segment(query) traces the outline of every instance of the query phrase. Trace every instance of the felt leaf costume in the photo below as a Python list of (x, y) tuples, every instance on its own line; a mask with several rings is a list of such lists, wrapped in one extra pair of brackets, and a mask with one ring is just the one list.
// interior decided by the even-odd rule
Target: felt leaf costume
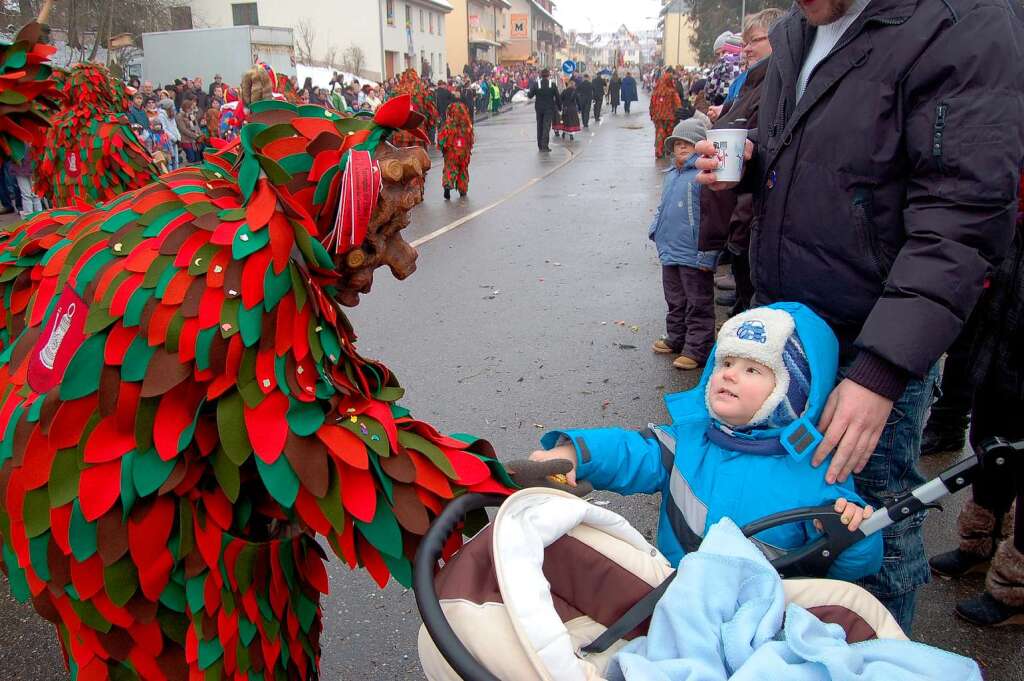
[(22, 161), (28, 150), (28, 145), (40, 146), (43, 142), (48, 124), (48, 115), (59, 106), (60, 94), (47, 61), (57, 48), (41, 43), (42, 25), (33, 21), (20, 30), (12, 44), (0, 43), (0, 160)]
[[(329, 589), (319, 534), (349, 566), (365, 568), (377, 583), (411, 581), (411, 561), (421, 537), (446, 502), (465, 491), (508, 492), (512, 484), (486, 441), (443, 435), (396, 404), (404, 392), (386, 366), (358, 355), (352, 330), (339, 304), (368, 291), (374, 268), (386, 263), (400, 279), (412, 273), (416, 253), (399, 236), (421, 195), (428, 160), (422, 149), (396, 149), (385, 141), (395, 128), (422, 125), (407, 97), (389, 101), (372, 120), (279, 101), (255, 102), (238, 141), (206, 159), (201, 166), (181, 169), (89, 210), (44, 211), (0, 236), (0, 555), (15, 596), (55, 623), (75, 679), (312, 679), (318, 676), (321, 595)], [(366, 155), (371, 154), (381, 196), (371, 212), (359, 192), (342, 194), (345, 177), (357, 189), (365, 179)]]
[(441, 148), (444, 159), (444, 167), (442, 179), (442, 186), (447, 189), (456, 189), (463, 193), (468, 192), (469, 168), (474, 140), (473, 126), (466, 105), (460, 101), (455, 101), (448, 107), (445, 122), (438, 134), (438, 144)]
[(398, 147), (421, 146), (425, 148), (429, 146), (429, 138), (426, 131), (435, 127), (439, 116), (435, 103), (424, 85), (420, 76), (414, 69), (409, 68), (400, 77), (395, 90), (396, 98), (405, 95), (411, 97), (413, 109), (422, 115), (424, 119), (423, 123), (418, 129), (410, 130), (401, 130), (393, 136), (392, 143)]
[(130, 127), (126, 113), (130, 102), (123, 83), (110, 75), (102, 65), (90, 64), (75, 64), (62, 78), (63, 106), (53, 118), (44, 143), (38, 150), (35, 188), (37, 193), (48, 198), (54, 206), (91, 205), (113, 199), (126, 191), (143, 187), (157, 178), (160, 172), (150, 155)]
[(666, 73), (661, 78), (654, 90), (651, 97), (650, 116), (654, 124), (656, 133), (655, 146), (655, 158), (661, 158), (665, 153), (665, 142), (672, 132), (676, 118), (676, 110), (683, 106), (671, 75)]

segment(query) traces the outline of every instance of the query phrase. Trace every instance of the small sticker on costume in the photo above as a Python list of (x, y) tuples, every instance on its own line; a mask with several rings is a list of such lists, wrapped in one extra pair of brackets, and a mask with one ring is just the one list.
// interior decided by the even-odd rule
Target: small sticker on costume
[(28, 382), (31, 389), (40, 394), (48, 392), (60, 383), (72, 358), (85, 339), (84, 327), (88, 313), (88, 308), (84, 301), (69, 285), (64, 290), (53, 312), (45, 324), (44, 329), (32, 353), (28, 369)]

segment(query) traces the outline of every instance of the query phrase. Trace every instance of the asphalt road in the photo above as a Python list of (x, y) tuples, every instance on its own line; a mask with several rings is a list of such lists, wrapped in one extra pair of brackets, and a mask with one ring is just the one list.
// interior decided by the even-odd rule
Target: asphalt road
[[(491, 439), (504, 459), (521, 458), (534, 449), (543, 430), (560, 426), (641, 425), (666, 419), (662, 395), (692, 386), (697, 376), (673, 370), (670, 358), (652, 355), (648, 346), (664, 329), (658, 260), (645, 232), (659, 195), (661, 168), (652, 161), (653, 133), (643, 101), (630, 117), (608, 115), (569, 146), (556, 141), (550, 155), (536, 151), (532, 106), (523, 106), (478, 125), (468, 198), (444, 202), (440, 186), (440, 158), (429, 178), (426, 202), (417, 209), (407, 238), (420, 241), (419, 271), (403, 283), (382, 272), (372, 292), (352, 314), (363, 355), (383, 358), (407, 389), (406, 406), (444, 431), (473, 433)], [(422, 678), (415, 647), (419, 620), (411, 592), (393, 585), (380, 592), (365, 573), (351, 572), (337, 561), (330, 563), (332, 593), (325, 599), (322, 674), (324, 679), (404, 680)], [(954, 602), (983, 588), (979, 577), (962, 583), (934, 582), (920, 592), (915, 639), (977, 658), (991, 681), (1024, 681), (1021, 628), (981, 632), (951, 616)], [(37, 680), (67, 678), (51, 627), (11, 600), (5, 586), (0, 589), (0, 679)], [(649, 538), (653, 538), (659, 497), (600, 494), (595, 499), (622, 514)], [(944, 513), (932, 513), (925, 527), (930, 552), (952, 547), (960, 499), (950, 499)], [(924, 463), (931, 475), (953, 461), (949, 457)]]

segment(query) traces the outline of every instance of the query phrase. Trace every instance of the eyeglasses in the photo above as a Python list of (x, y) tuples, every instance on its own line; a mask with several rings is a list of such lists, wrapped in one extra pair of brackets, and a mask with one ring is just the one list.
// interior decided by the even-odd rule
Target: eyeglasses
[(745, 48), (749, 47), (752, 45), (768, 40), (768, 35), (763, 35), (765, 36), (758, 37), (742, 43), (742, 47)]

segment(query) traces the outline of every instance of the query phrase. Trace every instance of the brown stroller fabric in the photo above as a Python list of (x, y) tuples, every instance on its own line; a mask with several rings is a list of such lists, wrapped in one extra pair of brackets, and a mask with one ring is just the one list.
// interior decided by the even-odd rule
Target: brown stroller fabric
[[(557, 681), (568, 678), (599, 681), (609, 661), (627, 641), (646, 633), (647, 622), (603, 653), (583, 656), (580, 651), (673, 572), (666, 559), (617, 514), (562, 492), (532, 488), (513, 495), (502, 506), (494, 522), (465, 545), (461, 551), (438, 572), (434, 580), (438, 596), (449, 623), (467, 649), (498, 679)], [(867, 592), (854, 584), (824, 579), (783, 580), (786, 601), (801, 605), (823, 621), (842, 625), (850, 644), (878, 638), (907, 638), (883, 605)], [(458, 681), (458, 677), (439, 652), (423, 626), (419, 634), (419, 653), (425, 674), (432, 681)], [(543, 535), (543, 547), (518, 546), (515, 539)], [(562, 528), (550, 526), (551, 517), (564, 518)], [(520, 559), (524, 554), (533, 559), (534, 571)], [(531, 603), (536, 592), (546, 584), (546, 590)]]

